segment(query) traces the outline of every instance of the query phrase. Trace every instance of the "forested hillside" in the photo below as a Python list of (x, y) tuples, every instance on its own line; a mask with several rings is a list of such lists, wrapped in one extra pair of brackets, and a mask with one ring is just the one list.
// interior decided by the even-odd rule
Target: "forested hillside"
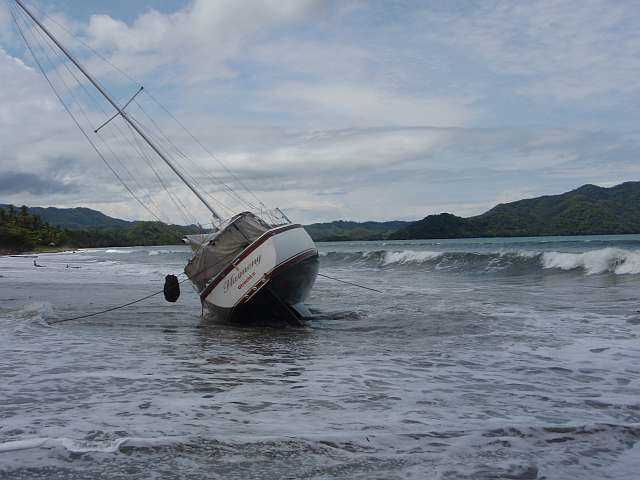
[(608, 188), (591, 185), (585, 185), (572, 191), (558, 195), (551, 195), (501, 204), (480, 215), (467, 218), (458, 217), (450, 214), (430, 215), (399, 230), (390, 236), (394, 239), (414, 239), (513, 236), (618, 234), (640, 233), (640, 182), (627, 182), (616, 186)]
[(122, 221), (124, 226), (100, 227), (78, 229), (62, 228), (45, 221), (38, 215), (31, 213), (27, 206), (17, 207), (10, 205), (0, 209), (0, 250), (6, 253), (30, 251), (36, 249), (51, 247), (86, 248), (93, 247), (180, 244), (184, 235), (198, 232), (197, 227), (187, 226), (169, 225), (159, 222), (130, 222)]
[[(587, 185), (566, 193), (521, 200), (499, 205), (480, 215), (465, 218), (446, 213), (428, 216), (416, 222), (393, 221), (383, 222), (366, 222), (338, 221), (305, 225), (306, 229), (315, 241), (328, 241), (449, 238), (513, 236), (612, 234), (640, 233), (640, 182), (628, 182), (609, 188)], [(117, 219), (87, 208), (60, 209), (56, 208), (24, 207), (9, 206), (0, 207), (0, 248), (4, 251), (25, 251), (47, 246), (89, 247), (178, 244), (184, 235), (198, 232), (198, 227), (169, 225), (160, 222), (130, 221)]]

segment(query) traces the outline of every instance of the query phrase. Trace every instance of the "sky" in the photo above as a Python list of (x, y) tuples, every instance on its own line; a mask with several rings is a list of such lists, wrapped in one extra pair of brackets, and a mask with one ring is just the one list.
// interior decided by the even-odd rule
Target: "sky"
[[(449, 212), (463, 216), (477, 215), (498, 203), (570, 190), (587, 183), (608, 186), (640, 178), (640, 42), (639, 1), (560, 1), (426, 0), (422, 1), (308, 0), (25, 0), (140, 82), (237, 176), (232, 178), (205, 154), (197, 158), (199, 184), (216, 198), (225, 194), (213, 177), (244, 184), (269, 206), (279, 206), (295, 221), (418, 219), (432, 213)], [(87, 206), (124, 219), (151, 219), (150, 215), (119, 183), (68, 117), (40, 73), (12, 23), (7, 0), (1, 0), (0, 11), (0, 203), (69, 207)], [(118, 98), (126, 100), (137, 87), (106, 71), (104, 62), (86, 59)], [(168, 195), (145, 185), (148, 197), (167, 220), (183, 223)], [(185, 208), (204, 224), (207, 216), (193, 196), (181, 191)], [(107, 118), (95, 111), (88, 116), (94, 127)], [(178, 194), (178, 182), (167, 172), (168, 189)], [(184, 133), (174, 125), (167, 132), (188, 143)], [(129, 165), (147, 176), (144, 165)]]

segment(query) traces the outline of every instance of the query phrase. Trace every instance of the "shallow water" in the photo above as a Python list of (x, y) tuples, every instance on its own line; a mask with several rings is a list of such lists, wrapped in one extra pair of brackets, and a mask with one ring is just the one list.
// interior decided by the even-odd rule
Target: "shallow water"
[(35, 268), (31, 257), (1, 257), (0, 266), (0, 478), (440, 478), (444, 479), (547, 478), (634, 478), (640, 466), (640, 301), (640, 236), (517, 239), (320, 243), (322, 273), (383, 290), (382, 295), (319, 277), (310, 304), (316, 315), (307, 328), (278, 330), (219, 325), (201, 321), (198, 295), (185, 283), (178, 304), (166, 304), (161, 296), (98, 317), (50, 326), (47, 322), (104, 309), (161, 289), (165, 273), (179, 272), (189, 255), (183, 247), (141, 247), (40, 255), (36, 260), (46, 268)]

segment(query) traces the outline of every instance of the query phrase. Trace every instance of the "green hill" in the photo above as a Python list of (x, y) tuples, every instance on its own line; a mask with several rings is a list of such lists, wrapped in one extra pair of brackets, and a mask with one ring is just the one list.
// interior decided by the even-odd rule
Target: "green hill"
[[(84, 207), (68, 208), (44, 207), (27, 207), (29, 214), (36, 215), (44, 222), (63, 228), (72, 229), (97, 228), (108, 227), (108, 228), (119, 227), (128, 227), (136, 223), (111, 217), (106, 215), (99, 211)], [(6, 209), (10, 205), (0, 205), (0, 208)]]
[(42, 209), (49, 213), (54, 212), (54, 217), (65, 226), (76, 226), (84, 224), (93, 225), (89, 228), (64, 228), (49, 221), (44, 220), (34, 212), (40, 209), (23, 206), (18, 209), (10, 204), (4, 207), (0, 206), (0, 253), (20, 252), (49, 247), (67, 247), (71, 248), (90, 247), (180, 244), (184, 235), (198, 233), (199, 229), (194, 226), (169, 225), (159, 222), (129, 222), (112, 218), (90, 209)]
[[(315, 241), (379, 240), (384, 239), (414, 239), (516, 236), (613, 234), (640, 233), (640, 182), (628, 182), (609, 188), (587, 185), (566, 193), (521, 200), (499, 205), (480, 215), (464, 218), (447, 213), (428, 216), (416, 222), (391, 221), (385, 222), (366, 222), (338, 221), (305, 225), (306, 229)], [(33, 207), (0, 206), (0, 250), (10, 251), (27, 250), (51, 244), (79, 247), (88, 247), (177, 244), (185, 234), (195, 233), (199, 230), (194, 226), (167, 225), (159, 222), (132, 222), (107, 216), (98, 211), (86, 208), (72, 208), (68, 209)]]
[(640, 182), (628, 182), (609, 188), (587, 185), (566, 193), (521, 200), (509, 203), (501, 204), (478, 216), (464, 218), (446, 213), (428, 216), (401, 229), (390, 235), (390, 239), (415, 239), (514, 236), (619, 234), (640, 233)]
[(386, 239), (394, 232), (400, 228), (407, 226), (411, 222), (399, 221), (377, 222), (370, 221), (366, 222), (357, 222), (340, 220), (326, 223), (317, 223), (304, 226), (305, 228), (314, 241), (334, 241), (357, 240), (361, 241)]

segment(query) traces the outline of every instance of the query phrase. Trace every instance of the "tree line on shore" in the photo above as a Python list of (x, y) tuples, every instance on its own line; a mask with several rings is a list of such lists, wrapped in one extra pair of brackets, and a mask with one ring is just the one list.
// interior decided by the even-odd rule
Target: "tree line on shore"
[(187, 226), (169, 225), (159, 222), (140, 221), (126, 227), (102, 227), (82, 229), (68, 229), (49, 224), (36, 214), (30, 213), (27, 206), (16, 207), (12, 205), (0, 208), (0, 250), (16, 253), (54, 247), (87, 248), (120, 246), (179, 244), (184, 235), (198, 233), (198, 228), (194, 226)]
[[(315, 241), (347, 241), (425, 239), (559, 235), (622, 234), (640, 233), (640, 182), (627, 182), (609, 188), (587, 185), (562, 194), (537, 197), (498, 205), (483, 214), (465, 218), (446, 213), (431, 215), (414, 222), (391, 221), (383, 222), (363, 222), (337, 221), (304, 226)], [(131, 222), (106, 216), (100, 212), (85, 208), (68, 209), (15, 207), (10, 205), (0, 205), (0, 250), (16, 252), (34, 250), (47, 246), (85, 248), (92, 247), (179, 244), (184, 235), (199, 232), (196, 226), (180, 226), (148, 221)]]

